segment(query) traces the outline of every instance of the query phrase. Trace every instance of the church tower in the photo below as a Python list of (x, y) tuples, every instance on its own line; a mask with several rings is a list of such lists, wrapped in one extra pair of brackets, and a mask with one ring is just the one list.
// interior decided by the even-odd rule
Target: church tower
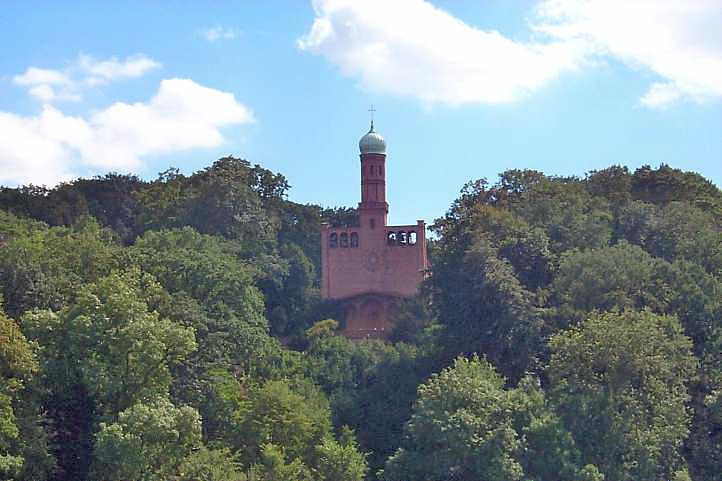
[(358, 206), (359, 216), (359, 225), (354, 227), (331, 227), (324, 224), (321, 234), (321, 256), (322, 266), (321, 293), (323, 298), (339, 300), (343, 306), (345, 326), (343, 334), (352, 339), (385, 338), (389, 333), (400, 299), (414, 295), (428, 268), (425, 233), (425, 222), (419, 219), (415, 225), (388, 226), (387, 221), (389, 206), (386, 200), (386, 144), (382, 136), (376, 132), (372, 120), (370, 130), (359, 141), (360, 157), (361, 201)]
[(384, 138), (374, 130), (373, 120), (369, 132), (363, 136), (359, 142), (361, 174), (361, 201), (358, 207), (361, 226), (381, 225), (386, 226), (389, 206), (385, 198), (385, 172), (386, 148)]

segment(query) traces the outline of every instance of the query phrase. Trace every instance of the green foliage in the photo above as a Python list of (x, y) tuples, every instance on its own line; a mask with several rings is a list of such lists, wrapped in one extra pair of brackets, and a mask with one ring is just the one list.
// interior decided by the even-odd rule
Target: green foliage
[(604, 201), (598, 197), (594, 199), (579, 181), (562, 179), (543, 179), (534, 184), (520, 196), (520, 200), (512, 209), (531, 225), (543, 227), (550, 241), (549, 247), (552, 252), (556, 253), (575, 248), (581, 249), (599, 247), (607, 244), (611, 236), (611, 216)]
[[(91, 469), (91, 478), (100, 481), (123, 481), (127, 480), (148, 481), (165, 481), (180, 471), (182, 463), (201, 443), (201, 430), (199, 414), (194, 409), (187, 407), (175, 407), (168, 399), (158, 398), (154, 400), (135, 404), (119, 414), (117, 422), (100, 424), (93, 452), (94, 459)], [(197, 464), (197, 458), (191, 461)]]
[(266, 297), (266, 312), (271, 325), (271, 331), (275, 336), (284, 337), (291, 335), (300, 336), (305, 325), (304, 321), (318, 302), (320, 297), (319, 291), (316, 285), (316, 269), (300, 247), (294, 244), (284, 244), (279, 248), (280, 259), (277, 259), (276, 272), (271, 269), (263, 269), (268, 263), (257, 266), (266, 274), (259, 276), (258, 284)]
[(13, 320), (8, 318), (0, 310), (0, 372), (1, 376), (0, 381), (0, 475), (5, 479), (14, 479), (21, 471), (25, 462), (22, 449), (18, 449), (17, 443), (20, 437), (20, 430), (13, 404), (18, 401), (19, 393), (24, 387), (24, 383), (37, 372), (38, 366), (35, 354), (35, 346), (29, 343)]
[(268, 381), (258, 386), (250, 386), (233, 414), (229, 435), (233, 445), (241, 450), (241, 459), (247, 466), (260, 456), (263, 446), (270, 443), (282, 447), (285, 454), (290, 460), (299, 459), (306, 462), (314, 459), (314, 449), (331, 429), (330, 414), (326, 398), (313, 387), (302, 388), (303, 393), (294, 392), (286, 381)]
[(44, 346), (44, 359), (46, 375), (56, 383), (80, 381), (96, 403), (101, 417), (110, 419), (136, 402), (166, 393), (171, 381), (169, 367), (181, 361), (196, 348), (193, 330), (178, 325), (167, 319), (160, 318), (157, 312), (150, 311), (147, 304), (148, 299), (158, 295), (162, 288), (150, 275), (142, 274), (136, 268), (123, 272), (115, 272), (81, 289), (73, 305), (59, 312), (47, 311), (32, 311), (22, 319), (30, 336)]
[(331, 437), (324, 438), (323, 442), (316, 447), (316, 454), (318, 458), (318, 463), (317, 476), (320, 481), (334, 481), (338, 480), (351, 481), (360, 481), (364, 480), (367, 470), (366, 457), (358, 451), (358, 446), (353, 434), (350, 430), (345, 430), (340, 442), (335, 440)]
[(551, 289), (553, 294), (561, 308), (561, 316), (566, 316), (567, 320), (578, 320), (592, 310), (608, 310), (615, 307), (622, 308), (636, 308), (651, 307), (658, 311), (664, 311), (664, 299), (658, 299), (660, 292), (654, 278), (661, 269), (661, 263), (639, 247), (622, 242), (613, 246), (583, 251), (573, 250), (565, 252), (561, 257), (557, 274)]
[(158, 180), (136, 191), (135, 195), (140, 205), (139, 223), (146, 229), (151, 229), (191, 226), (203, 234), (215, 234), (237, 241), (247, 255), (262, 253), (265, 246), (275, 245), (275, 237), (279, 221), (265, 211), (264, 204), (279, 202), (288, 186), (283, 176), (273, 174), (259, 167), (251, 168), (247, 161), (230, 157), (225, 157), (215, 162), (212, 166), (189, 177), (170, 171), (160, 175)]
[(11, 316), (18, 317), (27, 310), (33, 308), (50, 308), (57, 309), (65, 305), (83, 283), (93, 281), (105, 275), (118, 266), (119, 247), (115, 242), (113, 232), (103, 228), (92, 218), (82, 218), (71, 227), (60, 227), (48, 228), (40, 224), (31, 224), (4, 214), (0, 226), (0, 234), (7, 238), (0, 246), (0, 288), (5, 301), (5, 309)]
[(608, 201), (613, 209), (617, 206), (624, 205), (631, 200), (631, 196), (632, 176), (626, 166), (615, 165), (599, 171), (592, 171), (588, 173), (585, 180), (586, 188), (594, 197), (603, 197)]
[(267, 443), (262, 446), (260, 465), (255, 466), (254, 472), (258, 474), (263, 481), (313, 481), (311, 470), (297, 457), (288, 463), (283, 448), (273, 444)]
[[(0, 358), (4, 375), (0, 387), (0, 470), (4, 479), (82, 481), (89, 479), (258, 480), (376, 480), (381, 467), (387, 479), (513, 479), (541, 481), (710, 480), (722, 473), (722, 192), (699, 175), (663, 166), (630, 171), (622, 165), (588, 173), (584, 178), (547, 176), (534, 170), (506, 170), (493, 185), (483, 179), (468, 183), (445, 216), (434, 223), (430, 254), (434, 272), (417, 297), (403, 304), (390, 342), (352, 342), (336, 334), (343, 314), (337, 302), (319, 299), (320, 224), (358, 225), (358, 210), (295, 204), (285, 199), (289, 185), (282, 175), (229, 156), (190, 176), (171, 168), (149, 183), (131, 175), (114, 174), (47, 187), (0, 188), (0, 289), (7, 313), (20, 324), (0, 316)], [(487, 359), (453, 360), (460, 354)]]
[(304, 353), (308, 376), (316, 382), (328, 396), (331, 406), (333, 423), (337, 428), (346, 425), (352, 427), (359, 439), (361, 451), (370, 453), (368, 459), (372, 471), (378, 470), (398, 446), (404, 423), (410, 415), (418, 384), (429, 374), (429, 363), (413, 347), (400, 343), (394, 346), (378, 341), (353, 342), (327, 331), (319, 335), (312, 331), (307, 348)]
[(180, 473), (178, 477), (178, 481), (246, 481), (247, 477), (240, 469), (235, 455), (227, 448), (211, 449), (201, 445), (201, 448), (194, 451), (186, 457), (179, 468)]
[(681, 326), (673, 317), (656, 315), (648, 311), (625, 310), (592, 315), (581, 324), (553, 336), (550, 341), (551, 359), (547, 372), (550, 384), (549, 393), (581, 452), (583, 460), (597, 466), (607, 479), (624, 480), (650, 480), (667, 479), (681, 464), (681, 446), (689, 430), (690, 414), (685, 404), (690, 400), (686, 385), (696, 374), (697, 363), (691, 352), (692, 342), (683, 334)]
[(254, 270), (238, 258), (240, 249), (236, 244), (211, 236), (201, 234), (189, 227), (179, 229), (151, 231), (138, 238), (130, 251), (132, 262), (154, 275), (159, 282), (171, 293), (184, 292), (203, 305), (206, 310), (215, 314), (221, 314), (226, 308), (249, 323), (263, 325), (262, 314), (262, 300), (258, 291), (254, 284)]
[(152, 277), (135, 269), (122, 272), (115, 272), (79, 289), (74, 304), (59, 311), (43, 310), (29, 311), (23, 318), (23, 327), (28, 336), (44, 347), (41, 352), (43, 403), (55, 427), (54, 442), (58, 448), (58, 463), (69, 479), (85, 479), (92, 447), (92, 433), (99, 420), (114, 421), (120, 412), (139, 402), (167, 394), (172, 379), (170, 367), (180, 362), (196, 348), (193, 330), (179, 325), (150, 310), (147, 305), (165, 293)]
[(538, 480), (576, 480), (580, 471), (576, 464), (576, 452), (570, 435), (564, 429), (559, 419), (549, 407), (539, 386), (532, 378), (526, 378), (517, 389), (504, 389), (505, 382), (488, 362), (475, 357), (471, 359), (457, 358), (452, 366), (433, 376), (419, 387), (418, 396), (411, 417), (405, 426), (401, 447), (389, 459), (383, 472), (383, 478), (390, 481), (412, 479), (437, 480), (460, 479), (511, 480), (533, 479)]
[(359, 217), (358, 210), (354, 208), (337, 207), (335, 208), (327, 208), (322, 210), (321, 215), (322, 222), (328, 223), (332, 227), (354, 227), (359, 225)]
[(685, 172), (662, 164), (655, 170), (648, 166), (644, 166), (635, 171), (632, 180), (631, 191), (633, 198), (657, 204), (664, 204), (674, 201), (684, 201), (689, 202), (710, 213), (718, 219), (722, 218), (722, 192), (713, 184), (695, 172)]
[(450, 249), (442, 242), (435, 253), (434, 268), (430, 283), (433, 309), (444, 329), (441, 333), (440, 340), (445, 361), (459, 354), (482, 353), (504, 374), (516, 382), (530, 366), (542, 344), (540, 314), (533, 304), (533, 296), (521, 286), (508, 263), (498, 258), (495, 250), (484, 239), (470, 245), (464, 252), (457, 252), (455, 245)]
[(218, 427), (218, 440), (228, 444), (238, 455), (240, 464), (251, 469), (251, 474), (262, 479), (311, 479), (326, 480), (337, 479), (362, 480), (367, 469), (365, 456), (360, 453), (353, 433), (346, 429), (338, 442), (332, 435), (329, 407), (325, 397), (317, 388), (303, 380), (290, 381), (286, 380), (269, 381), (259, 384), (248, 382), (244, 384), (222, 375), (217, 381), (215, 394), (220, 407), (228, 415), (223, 426)]
[(310, 339), (314, 339), (321, 338), (333, 335), (338, 330), (339, 324), (337, 320), (331, 319), (326, 319), (317, 322), (306, 331), (306, 336)]

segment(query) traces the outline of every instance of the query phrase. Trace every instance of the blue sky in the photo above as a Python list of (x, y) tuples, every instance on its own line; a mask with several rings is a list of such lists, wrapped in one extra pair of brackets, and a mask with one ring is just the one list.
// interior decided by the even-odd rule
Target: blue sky
[(305, 203), (354, 206), (359, 200), (358, 140), (368, 128), (370, 103), (376, 107), (376, 128), (388, 141), (387, 193), (392, 223), (409, 223), (423, 218), (430, 221), (443, 214), (466, 181), (482, 177), (495, 181), (499, 173), (509, 168), (532, 168), (556, 175), (580, 175), (618, 163), (632, 167), (663, 162), (699, 173), (722, 186), (722, 1), (692, 0), (688, 2), (593, 0), (423, 2), (419, 0), (374, 1), (321, 0), (311, 2), (49, 2), (5, 1), (0, 8), (0, 184), (49, 183), (110, 171), (134, 172), (149, 180), (172, 165), (189, 174), (230, 153), (284, 174), (291, 183), (290, 199)]

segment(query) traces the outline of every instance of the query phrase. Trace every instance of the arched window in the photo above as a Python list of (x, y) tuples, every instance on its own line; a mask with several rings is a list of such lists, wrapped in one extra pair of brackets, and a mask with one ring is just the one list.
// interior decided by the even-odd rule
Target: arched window
[(380, 165), (379, 168), (379, 175), (382, 176), (383, 176), (383, 166)]
[(417, 236), (415, 231), (409, 231), (407, 234), (407, 244), (410, 245), (415, 245), (417, 241)]
[(394, 232), (388, 232), (387, 235), (387, 243), (389, 246), (393, 246), (396, 245), (396, 233)]
[(373, 176), (374, 174), (374, 165), (371, 165), (370, 168), (370, 175)]
[(356, 232), (352, 232), (350, 236), (350, 247), (355, 248), (359, 247), (359, 237), (357, 233)]
[(375, 228), (375, 219), (373, 218), (372, 217), (369, 221), (370, 228), (373, 229)]
[(336, 248), (338, 245), (338, 237), (336, 233), (331, 233), (329, 236), (329, 248)]
[(340, 247), (345, 248), (347, 248), (349, 245), (348, 238), (348, 234), (346, 233), (341, 233), (340, 236)]
[(406, 232), (400, 230), (397, 234), (397, 242), (399, 246), (406, 246), (407, 244)]

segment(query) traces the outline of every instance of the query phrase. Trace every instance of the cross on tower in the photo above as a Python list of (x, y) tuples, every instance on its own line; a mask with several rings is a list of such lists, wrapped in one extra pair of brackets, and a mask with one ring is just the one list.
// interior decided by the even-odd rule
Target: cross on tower
[(371, 118), (371, 129), (373, 129), (374, 115), (375, 110), (373, 104), (371, 104), (370, 108), (367, 110), (370, 112)]

